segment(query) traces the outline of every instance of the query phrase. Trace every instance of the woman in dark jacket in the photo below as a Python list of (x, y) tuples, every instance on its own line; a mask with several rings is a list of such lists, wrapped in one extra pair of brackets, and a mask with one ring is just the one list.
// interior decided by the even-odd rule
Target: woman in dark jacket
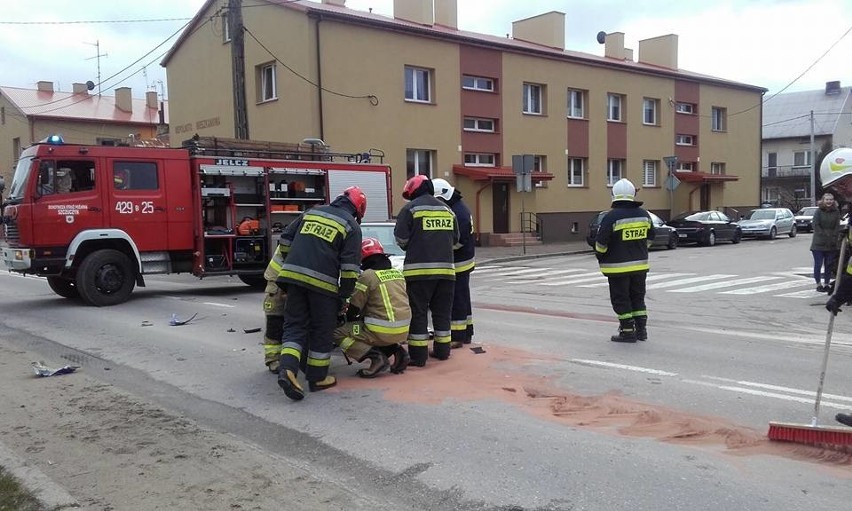
[[(810, 248), (813, 255), (814, 265), (813, 276), (817, 286), (816, 291), (825, 292), (831, 289), (830, 281), (834, 279), (833, 270), (837, 253), (841, 214), (837, 206), (833, 194), (825, 193), (819, 203), (819, 208), (813, 216), (813, 236)], [(821, 285), (820, 276), (821, 272), (824, 284)]]

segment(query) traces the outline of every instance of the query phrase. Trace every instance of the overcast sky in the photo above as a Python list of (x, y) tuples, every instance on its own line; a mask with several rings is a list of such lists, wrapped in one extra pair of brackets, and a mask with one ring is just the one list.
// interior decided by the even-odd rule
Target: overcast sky
[[(604, 48), (594, 40), (599, 31), (625, 33), (625, 45), (638, 53), (638, 40), (673, 33), (679, 36), (679, 65), (682, 69), (768, 88), (770, 96), (795, 81), (785, 92), (824, 88), (825, 81), (840, 80), (843, 86), (852, 85), (852, 0), (584, 0), (458, 0), (460, 29), (501, 36), (511, 32), (510, 22), (554, 10), (566, 13), (566, 49), (602, 56)], [(2, 0), (0, 27), (0, 85), (34, 89), (38, 80), (54, 81), (60, 90), (70, 91), (72, 82), (98, 81), (97, 42), (100, 46), (100, 70), (104, 93), (111, 95), (115, 87), (130, 86), (135, 97), (142, 97), (145, 90), (168, 90), (164, 71), (159, 65), (163, 53), (170, 48), (182, 26), (196, 13), (205, 0), (91, 0), (82, 2), (62, 0)], [(391, 15), (393, 0), (346, 0), (347, 7)], [(169, 18), (165, 21), (110, 23), (67, 23), (83, 21), (147, 20)], [(247, 6), (260, 0), (243, 0)]]

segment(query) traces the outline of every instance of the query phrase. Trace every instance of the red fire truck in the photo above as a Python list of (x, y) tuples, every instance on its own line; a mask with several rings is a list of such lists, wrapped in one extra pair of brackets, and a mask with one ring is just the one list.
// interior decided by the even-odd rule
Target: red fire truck
[(200, 137), (185, 141), (182, 148), (131, 147), (65, 144), (55, 135), (22, 151), (7, 196), (3, 201), (0, 256), (10, 271), (46, 277), (49, 287), (60, 296), (79, 299), (94, 306), (107, 306), (125, 302), (136, 285), (145, 286), (144, 276), (156, 274), (189, 273), (199, 277), (235, 275), (248, 285), (262, 286), (264, 270), (283, 227), (312, 205), (326, 203), (349, 186), (359, 185), (369, 198), (365, 221), (390, 219), (390, 167), (383, 164), (381, 151), (353, 154), (331, 153), (319, 139), (292, 144)]

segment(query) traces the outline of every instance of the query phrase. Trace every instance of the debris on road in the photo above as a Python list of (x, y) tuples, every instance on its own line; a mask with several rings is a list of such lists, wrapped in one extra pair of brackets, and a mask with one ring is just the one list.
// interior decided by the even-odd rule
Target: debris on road
[(478, 354), (482, 354), (487, 352), (480, 346), (475, 346), (477, 347), (471, 347), (470, 349), (473, 353)]
[(178, 319), (177, 315), (173, 313), (169, 323), (171, 326), (180, 326), (188, 324), (191, 321), (198, 315), (195, 312), (192, 316), (185, 320)]
[(48, 368), (43, 361), (32, 362), (33, 369), (36, 375), (40, 377), (47, 377), (73, 373), (80, 366), (71, 366), (67, 365), (57, 369)]
[(244, 329), (244, 333), (248, 334), (252, 333), (256, 333), (261, 331), (261, 328), (251, 328), (247, 329)]

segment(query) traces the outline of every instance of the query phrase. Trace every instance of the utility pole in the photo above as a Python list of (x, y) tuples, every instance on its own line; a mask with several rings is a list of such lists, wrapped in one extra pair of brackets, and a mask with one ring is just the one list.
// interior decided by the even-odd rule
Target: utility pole
[(230, 0), (228, 6), (228, 13), (229, 33), (231, 37), (231, 50), (233, 81), (234, 119), (235, 139), (249, 139), (249, 128), (247, 116), (245, 81), (244, 28), (242, 14), (242, 0)]
[(99, 40), (96, 40), (96, 43), (83, 43), (96, 47), (96, 56), (84, 59), (87, 60), (97, 59), (97, 74), (98, 96), (102, 95), (101, 94), (101, 73), (100, 58), (109, 56), (105, 53), (100, 55), (99, 44)]
[(812, 109), (810, 112), (810, 167), (811, 165), (810, 174), (810, 188), (811, 206), (816, 205), (816, 171), (815, 158), (814, 135), (814, 113)]

